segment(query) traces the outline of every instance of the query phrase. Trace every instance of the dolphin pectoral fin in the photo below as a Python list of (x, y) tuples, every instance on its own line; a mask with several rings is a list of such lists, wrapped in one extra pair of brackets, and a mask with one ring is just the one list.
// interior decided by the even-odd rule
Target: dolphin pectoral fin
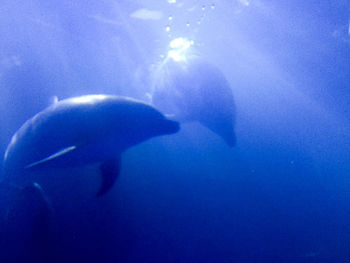
[(121, 167), (121, 159), (119, 156), (118, 158), (112, 159), (106, 161), (100, 165), (100, 169), (102, 177), (102, 184), (97, 194), (98, 198), (106, 193), (111, 189), (120, 173)]
[(70, 152), (76, 149), (78, 147), (74, 146), (69, 146), (47, 157), (36, 162), (30, 164), (25, 167), (26, 169), (34, 167), (47, 162), (51, 160), (53, 160)]

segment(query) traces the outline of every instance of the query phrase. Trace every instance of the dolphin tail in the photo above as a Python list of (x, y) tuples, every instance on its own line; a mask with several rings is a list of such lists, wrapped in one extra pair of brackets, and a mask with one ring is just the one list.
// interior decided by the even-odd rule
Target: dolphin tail
[(102, 177), (102, 184), (96, 196), (99, 197), (103, 195), (109, 191), (111, 189), (120, 173), (121, 169), (121, 159), (119, 156), (118, 158), (112, 159), (106, 161), (100, 165), (100, 169)]

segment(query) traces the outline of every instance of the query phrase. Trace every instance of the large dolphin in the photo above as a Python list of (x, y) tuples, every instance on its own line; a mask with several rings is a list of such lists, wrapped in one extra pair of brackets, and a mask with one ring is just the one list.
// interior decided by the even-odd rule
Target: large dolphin
[(179, 123), (168, 119), (155, 108), (145, 103), (128, 98), (108, 95), (89, 95), (67, 99), (57, 102), (28, 120), (13, 136), (6, 150), (3, 164), (4, 180), (25, 180), (25, 174), (41, 169), (78, 166), (93, 163), (101, 163), (100, 169), (103, 178), (102, 185), (96, 195), (100, 196), (107, 192), (113, 185), (120, 171), (120, 156), (127, 149), (155, 136), (176, 133), (179, 129)]
[(231, 88), (228, 82), (222, 72), (214, 66), (197, 57), (192, 57), (188, 59), (178, 61), (169, 57), (156, 71), (152, 94), (152, 103), (166, 114), (173, 115), (175, 119), (183, 122), (190, 121), (197, 121), (224, 139), (227, 144), (232, 147), (236, 144), (236, 138), (234, 129), (235, 113), (235, 107), (234, 100)]

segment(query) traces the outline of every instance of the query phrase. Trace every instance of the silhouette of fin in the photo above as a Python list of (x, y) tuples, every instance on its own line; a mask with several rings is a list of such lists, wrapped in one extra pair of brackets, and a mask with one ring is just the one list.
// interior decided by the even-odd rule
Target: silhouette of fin
[(57, 103), (59, 102), (57, 101), (59, 101), (57, 96), (52, 96), (49, 101), (49, 106), (53, 105)]
[(119, 156), (118, 158), (112, 159), (106, 161), (100, 165), (100, 169), (102, 177), (102, 184), (97, 194), (98, 198), (106, 193), (111, 189), (120, 173), (121, 169), (121, 159)]
[(34, 167), (47, 162), (51, 160), (53, 160), (70, 152), (76, 149), (76, 146), (69, 146), (43, 159), (36, 162), (30, 164), (25, 167), (26, 169)]

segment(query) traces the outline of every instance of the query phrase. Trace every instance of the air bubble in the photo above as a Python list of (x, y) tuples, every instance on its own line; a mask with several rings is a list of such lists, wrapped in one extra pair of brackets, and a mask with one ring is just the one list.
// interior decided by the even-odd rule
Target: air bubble
[(171, 17), (170, 15), (168, 18), (169, 21), (172, 21), (173, 19), (172, 15)]
[(202, 7), (202, 11), (204, 11), (206, 7), (204, 4)]
[(187, 21), (186, 26), (189, 27), (190, 25), (189, 21), (188, 23)]
[(168, 32), (170, 31), (170, 26), (166, 26), (165, 31)]
[(214, 2), (211, 6), (211, 9), (214, 10), (215, 9), (215, 5)]

